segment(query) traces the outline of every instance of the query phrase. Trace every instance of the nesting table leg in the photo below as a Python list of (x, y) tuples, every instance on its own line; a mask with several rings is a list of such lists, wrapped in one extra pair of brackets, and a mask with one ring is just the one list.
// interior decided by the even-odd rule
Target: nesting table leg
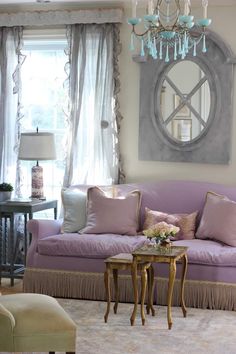
[(119, 295), (118, 278), (118, 269), (113, 269), (113, 275), (114, 283), (115, 297), (114, 312), (116, 315), (118, 306), (119, 299)]
[(145, 266), (143, 265), (141, 269), (141, 311), (142, 325), (146, 324), (145, 323), (145, 316), (144, 305), (146, 292), (147, 280), (147, 271)]
[(187, 254), (185, 254), (182, 258), (183, 267), (182, 269), (181, 286), (181, 306), (184, 318), (187, 314), (187, 310), (185, 305), (184, 292), (184, 286), (185, 280), (187, 269)]
[(134, 306), (132, 314), (130, 320), (131, 326), (133, 326), (135, 321), (137, 311), (138, 303), (138, 294), (137, 277), (137, 263), (135, 257), (134, 258), (133, 263), (131, 268), (132, 278), (133, 287), (134, 297)]
[(151, 266), (147, 269), (148, 283), (148, 302), (146, 307), (147, 311), (147, 314), (149, 314), (151, 309), (152, 316), (155, 316), (155, 310), (153, 306), (153, 300), (154, 282), (154, 270), (152, 265), (149, 265)]
[(175, 280), (176, 272), (176, 262), (173, 260), (172, 259), (169, 265), (169, 277), (168, 294), (168, 299), (167, 306), (168, 304), (167, 312), (168, 328), (171, 329), (172, 325), (171, 309), (172, 301), (173, 289)]
[(106, 265), (106, 270), (104, 274), (104, 280), (106, 293), (107, 299), (107, 307), (106, 312), (104, 316), (104, 320), (106, 324), (107, 322), (108, 317), (110, 310), (111, 297), (110, 282), (110, 271), (109, 264)]

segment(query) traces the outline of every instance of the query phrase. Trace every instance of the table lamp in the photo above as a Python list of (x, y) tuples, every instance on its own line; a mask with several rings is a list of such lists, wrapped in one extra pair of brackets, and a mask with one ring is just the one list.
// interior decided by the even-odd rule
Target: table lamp
[(21, 134), (19, 152), (18, 158), (21, 160), (37, 160), (36, 166), (32, 166), (32, 173), (31, 198), (46, 199), (44, 196), (43, 185), (43, 168), (39, 165), (38, 161), (43, 160), (55, 160), (56, 158), (55, 145), (54, 134), (47, 132), (38, 132), (38, 127), (36, 132), (23, 133)]

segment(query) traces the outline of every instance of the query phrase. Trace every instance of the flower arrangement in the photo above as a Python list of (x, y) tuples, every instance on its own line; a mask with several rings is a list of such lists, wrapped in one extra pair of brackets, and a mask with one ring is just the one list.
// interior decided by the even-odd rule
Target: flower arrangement
[(171, 224), (167, 224), (167, 223), (163, 221), (164, 222), (160, 222), (154, 225), (148, 229), (143, 231), (143, 234), (149, 238), (150, 239), (155, 239), (155, 242), (158, 244), (164, 242), (169, 242), (170, 237), (176, 236), (174, 235), (179, 232), (180, 228)]

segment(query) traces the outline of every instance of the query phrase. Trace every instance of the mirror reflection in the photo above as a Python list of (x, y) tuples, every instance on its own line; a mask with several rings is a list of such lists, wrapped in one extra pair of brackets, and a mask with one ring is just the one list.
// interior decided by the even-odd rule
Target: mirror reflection
[(189, 142), (198, 137), (203, 131), (206, 128), (210, 110), (210, 89), (207, 77), (202, 69), (195, 63), (189, 60), (185, 60), (178, 63), (173, 66), (165, 74), (162, 86), (160, 100), (163, 124), (167, 131), (168, 135), (172, 137), (174, 141)]

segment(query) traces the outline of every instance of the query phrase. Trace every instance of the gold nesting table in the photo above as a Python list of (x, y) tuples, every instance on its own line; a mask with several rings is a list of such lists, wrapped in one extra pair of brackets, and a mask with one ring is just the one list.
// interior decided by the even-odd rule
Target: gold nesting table
[(111, 297), (110, 280), (111, 270), (113, 273), (115, 296), (114, 313), (117, 313), (117, 309), (119, 300), (118, 273), (118, 270), (131, 270), (134, 296), (134, 306), (130, 321), (131, 325), (133, 326), (135, 322), (137, 311), (139, 298), (138, 291), (138, 271), (141, 275), (141, 313), (142, 325), (145, 325), (145, 314), (144, 307), (146, 291), (148, 284), (148, 291), (146, 311), (148, 315), (151, 310), (152, 316), (156, 315), (153, 306), (154, 274), (152, 263), (165, 263), (169, 264), (169, 277), (167, 299), (167, 316), (168, 328), (172, 329), (172, 320), (171, 311), (173, 290), (176, 274), (176, 262), (181, 260), (182, 264), (181, 289), (180, 298), (180, 303), (184, 318), (187, 314), (184, 297), (184, 288), (187, 269), (187, 247), (178, 246), (162, 247), (160, 246), (156, 247), (152, 245), (146, 245), (136, 250), (131, 254), (121, 254), (105, 259), (106, 269), (104, 274), (104, 278), (107, 297), (107, 308), (104, 317), (105, 323), (107, 321), (110, 310)]
[[(113, 273), (114, 287), (115, 293), (115, 297), (114, 312), (116, 315), (118, 306), (119, 298), (118, 273), (119, 270), (130, 270), (133, 275), (135, 265), (135, 272), (136, 276), (132, 275), (132, 278), (136, 283), (137, 279), (137, 272), (140, 272), (141, 276), (141, 294), (142, 298), (141, 309), (142, 324), (146, 323), (145, 322), (144, 304), (147, 284), (148, 282), (148, 297), (147, 312), (150, 313), (150, 309), (154, 317), (155, 311), (152, 304), (153, 302), (152, 296), (153, 296), (154, 274), (152, 266), (150, 262), (142, 261), (137, 261), (134, 265), (132, 254), (125, 253), (110, 257), (105, 260), (106, 270), (104, 274), (104, 279), (107, 298), (107, 308), (104, 317), (105, 322), (107, 322), (108, 316), (110, 311), (111, 297), (111, 291), (110, 278), (111, 270)], [(134, 283), (133, 286), (135, 288)], [(131, 321), (131, 325), (133, 324)]]
[[(136, 250), (132, 253), (133, 257), (132, 273), (132, 277), (134, 294), (134, 307), (133, 312), (131, 318), (131, 325), (133, 325), (135, 321), (137, 311), (138, 301), (138, 295), (137, 278), (138, 266), (139, 262), (162, 263), (169, 263), (169, 279), (167, 299), (167, 314), (168, 328), (171, 329), (172, 325), (172, 321), (171, 310), (173, 289), (176, 275), (176, 262), (181, 260), (182, 262), (181, 292), (180, 302), (184, 318), (187, 314), (184, 298), (184, 286), (187, 268), (187, 247), (177, 246), (164, 247), (160, 246), (156, 247), (152, 245), (147, 245), (149, 246), (144, 246)], [(143, 303), (145, 295), (142, 290), (141, 295), (141, 303)], [(153, 292), (153, 283), (151, 286)], [(141, 285), (145, 287), (145, 283)], [(152, 295), (148, 295), (152, 299)], [(145, 322), (145, 318), (141, 320)], [(150, 280), (153, 281), (154, 277)], [(152, 306), (152, 303), (148, 306)]]

